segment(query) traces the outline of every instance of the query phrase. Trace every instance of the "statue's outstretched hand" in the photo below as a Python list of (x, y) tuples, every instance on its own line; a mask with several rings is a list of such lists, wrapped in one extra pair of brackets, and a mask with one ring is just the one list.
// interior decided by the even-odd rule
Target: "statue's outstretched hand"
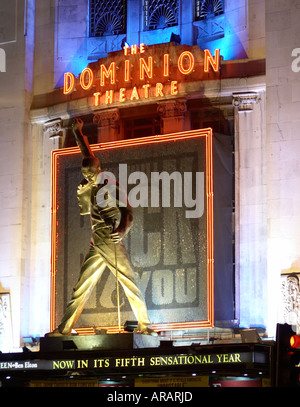
[(79, 118), (75, 118), (75, 119), (72, 124), (72, 127), (73, 131), (79, 130), (81, 133), (84, 124), (83, 120)]

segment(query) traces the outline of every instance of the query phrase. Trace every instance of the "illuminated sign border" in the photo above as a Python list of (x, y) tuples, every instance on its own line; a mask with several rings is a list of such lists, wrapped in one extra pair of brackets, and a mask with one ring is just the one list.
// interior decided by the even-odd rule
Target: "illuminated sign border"
[[(155, 324), (151, 325), (154, 330), (159, 331), (204, 328), (211, 328), (214, 324), (214, 229), (213, 225), (214, 221), (213, 210), (213, 166), (212, 143), (212, 128), (198, 130), (141, 138), (96, 144), (91, 146), (93, 151), (104, 150), (111, 150), (129, 147), (134, 148), (135, 146), (144, 145), (155, 143), (172, 142), (178, 140), (198, 138), (205, 138), (206, 174), (206, 197), (207, 217), (206, 221), (207, 235), (207, 320), (188, 322)], [(51, 231), (51, 284), (50, 307), (50, 330), (55, 329), (55, 310), (56, 278), (57, 244), (58, 240), (57, 227), (57, 211), (58, 207), (57, 196), (57, 166), (59, 157), (81, 152), (78, 147), (69, 148), (52, 151), (51, 162), (52, 184)], [(95, 334), (93, 326), (87, 328), (76, 328), (77, 333), (81, 335)], [(109, 326), (105, 327), (99, 327), (99, 329), (106, 329), (108, 333), (116, 333), (120, 330), (118, 326)]]

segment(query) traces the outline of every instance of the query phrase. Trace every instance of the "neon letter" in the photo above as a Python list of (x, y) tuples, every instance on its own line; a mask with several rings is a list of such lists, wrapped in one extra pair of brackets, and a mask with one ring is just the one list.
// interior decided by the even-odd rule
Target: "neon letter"
[(99, 106), (100, 102), (100, 98), (101, 92), (98, 92), (94, 93), (94, 104), (95, 106)]
[(64, 94), (70, 94), (74, 89), (75, 82), (75, 78), (73, 74), (69, 72), (68, 72), (64, 74)]
[[(81, 87), (85, 90), (87, 90), (91, 88), (93, 84), (94, 76), (93, 71), (89, 68), (85, 68), (82, 72), (80, 76), (80, 81)], [(86, 75), (88, 79), (87, 84), (86, 82)]]
[[(188, 51), (185, 51), (181, 53), (178, 60), (178, 68), (181, 73), (187, 75), (191, 73), (193, 71), (194, 67), (195, 60), (193, 55), (192, 53)], [(183, 64), (183, 61), (186, 56), (189, 60), (189, 64), (188, 68), (185, 68)]]
[(111, 91), (106, 91), (105, 98), (105, 104), (112, 104), (113, 102), (113, 90), (109, 90)]
[(128, 60), (125, 60), (125, 78), (124, 78), (127, 83), (130, 79), (130, 60), (126, 59)]
[(220, 49), (216, 49), (215, 52), (215, 57), (214, 59), (211, 53), (208, 49), (205, 49), (204, 52), (204, 72), (209, 72), (209, 65), (210, 63), (212, 67), (215, 72), (218, 72), (219, 70), (219, 61)]
[(144, 59), (145, 58), (140, 58), (140, 78), (142, 81), (145, 77), (144, 73), (146, 72), (147, 76), (151, 79), (153, 75), (153, 59), (150, 55), (150, 57), (148, 57), (148, 66), (146, 63)]
[(133, 45), (131, 45), (131, 54), (137, 54), (137, 45), (135, 44)]
[(169, 54), (164, 54), (164, 75), (165, 77), (169, 76)]
[(101, 75), (100, 73), (101, 81), (101, 86), (104, 86), (105, 84), (105, 77), (107, 78), (111, 77), (111, 84), (115, 84), (115, 62), (112, 62), (108, 70), (106, 69), (105, 65), (101, 64)]
[(149, 98), (149, 92), (150, 84), (146, 84), (142, 86), (144, 90), (144, 96), (145, 98)]
[(178, 93), (178, 82), (176, 81), (171, 81), (171, 95), (177, 95)]
[(125, 91), (126, 93), (126, 88), (120, 88), (119, 97), (119, 101), (122, 102), (126, 101), (126, 96)]
[(130, 99), (131, 100), (135, 99), (138, 100), (139, 100), (139, 97), (136, 86), (135, 86), (132, 91), (132, 93)]
[(155, 94), (156, 97), (160, 96), (164, 96), (163, 91), (163, 84), (161, 83), (156, 83), (156, 87)]

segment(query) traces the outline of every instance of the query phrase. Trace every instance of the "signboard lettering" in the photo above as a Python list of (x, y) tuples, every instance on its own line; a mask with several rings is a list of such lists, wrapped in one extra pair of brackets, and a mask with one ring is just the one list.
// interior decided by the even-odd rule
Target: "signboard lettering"
[[(201, 353), (193, 355), (189, 354), (162, 355), (122, 357), (107, 357), (97, 358), (77, 359), (45, 360), (19, 361), (19, 362), (14, 361), (0, 362), (0, 371), (13, 370), (59, 370), (82, 369), (103, 369), (108, 371), (117, 369), (136, 368), (158, 369), (171, 366), (180, 368), (198, 366), (212, 366), (224, 364), (237, 364), (250, 363), (255, 357), (256, 352), (246, 352), (208, 353)], [(260, 353), (260, 363), (268, 363), (268, 353)]]
[(77, 80), (72, 72), (64, 73), (64, 83), (63, 92), (66, 96), (79, 89), (91, 92), (95, 106), (108, 105), (115, 103), (123, 103), (127, 101), (135, 101), (161, 97), (178, 95), (180, 91), (180, 84), (190, 75), (194, 76), (194, 80), (201, 80), (203, 74), (211, 71), (218, 73), (220, 68), (220, 50), (216, 49), (213, 54), (207, 49), (202, 53), (193, 46), (189, 50), (167, 45), (163, 51), (157, 54), (155, 46), (146, 47), (144, 43), (139, 46), (135, 45), (124, 47), (123, 52), (115, 53), (107, 58), (91, 64), (81, 72)]

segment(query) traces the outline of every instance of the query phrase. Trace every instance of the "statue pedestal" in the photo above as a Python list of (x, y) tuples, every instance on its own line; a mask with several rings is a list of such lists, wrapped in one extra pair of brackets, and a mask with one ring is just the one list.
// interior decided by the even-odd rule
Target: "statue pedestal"
[(91, 350), (117, 350), (128, 349), (151, 348), (157, 348), (160, 344), (159, 337), (134, 333), (121, 333), (119, 334), (90, 335), (84, 336), (77, 335), (56, 337), (46, 337), (40, 338), (40, 352), (52, 352), (74, 350), (82, 351)]

